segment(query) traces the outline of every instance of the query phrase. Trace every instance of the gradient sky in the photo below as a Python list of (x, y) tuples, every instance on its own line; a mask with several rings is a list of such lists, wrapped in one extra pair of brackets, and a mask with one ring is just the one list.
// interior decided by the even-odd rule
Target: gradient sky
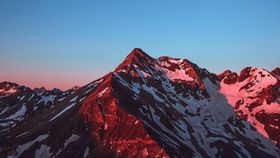
[(279, 67), (280, 51), (280, 0), (194, 0), (190, 1), (184, 0), (138, 0), (93, 0), (89, 1), (67, 0), (17, 0), (0, 0), (0, 81), (6, 80), (33, 87), (44, 86), (48, 88), (58, 87), (64, 89), (77, 85), (83, 85), (113, 70), (126, 56), (133, 48), (139, 47), (154, 57), (166, 55), (174, 57), (186, 58), (211, 71), (219, 73), (226, 69), (230, 69), (234, 71), (239, 71), (246, 66), (253, 66), (271, 70), (275, 67)]

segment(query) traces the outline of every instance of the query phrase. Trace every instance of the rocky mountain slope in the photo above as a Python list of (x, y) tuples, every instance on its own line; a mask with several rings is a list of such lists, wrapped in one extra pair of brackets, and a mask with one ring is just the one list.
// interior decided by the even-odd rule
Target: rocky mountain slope
[(219, 76), (221, 80), (221, 85), (220, 93), (225, 95), (228, 101), (234, 108), (239, 117), (249, 122), (265, 137), (270, 139), (276, 143), (280, 148), (280, 82), (279, 73), (279, 68), (275, 69), (271, 73), (265, 70), (251, 67), (246, 67), (248, 68), (243, 69), (240, 74), (234, 73), (235, 72), (226, 71)]
[(280, 105), (279, 100), (279, 68), (271, 72), (262, 69), (252, 68), (246, 68), (239, 74), (227, 71), (220, 75), (213, 74), (191, 62), (185, 59), (181, 59), (168, 57), (152, 58), (140, 49), (134, 49), (114, 71), (87, 85), (64, 92), (56, 90), (48, 91), (32, 90), (26, 87), (6, 82), (0, 83), (0, 157), (16, 158), (45, 157), (140, 157), (161, 158), (166, 157), (279, 157), (279, 119), (280, 114), (279, 109)]

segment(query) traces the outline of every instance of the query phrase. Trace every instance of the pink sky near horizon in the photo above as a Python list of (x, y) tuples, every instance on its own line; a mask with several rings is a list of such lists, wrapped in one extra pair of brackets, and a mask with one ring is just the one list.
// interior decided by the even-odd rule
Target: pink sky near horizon
[[(6, 81), (15, 83), (29, 87), (33, 89), (35, 88), (44, 87), (50, 90), (54, 88), (58, 88), (62, 90), (66, 90), (71, 88), (75, 86), (82, 86), (87, 84), (103, 76), (103, 75), (94, 74), (82, 75), (77, 74), (73, 73), (52, 73), (54, 74), (46, 73), (40, 73), (42, 74), (36, 73), (32, 74), (32, 75), (28, 73), (16, 73), (11, 74), (6, 74), (6, 76), (1, 75), (0, 78), (0, 82)], [(29, 77), (32, 76), (34, 77)]]

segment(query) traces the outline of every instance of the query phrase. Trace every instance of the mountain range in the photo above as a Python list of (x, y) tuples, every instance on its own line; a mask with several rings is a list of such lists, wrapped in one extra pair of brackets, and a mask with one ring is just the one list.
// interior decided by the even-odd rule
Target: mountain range
[(264, 69), (249, 67), (244, 68), (240, 73), (232, 72), (227, 70), (220, 74), (214, 74), (188, 60), (163, 56), (155, 59), (139, 48), (135, 48), (115, 70), (100, 78), (82, 87), (77, 87), (64, 91), (58, 89), (48, 90), (41, 88), (34, 89), (14, 83), (6, 82), (0, 82), (0, 158), (49, 158), (53, 157), (64, 158), (105, 158), (109, 157), (132, 158), (182, 158), (189, 157), (198, 158), (202, 157), (243, 158), (259, 157), (264, 158), (279, 158), (280, 150), (280, 69), (278, 68), (270, 72)]

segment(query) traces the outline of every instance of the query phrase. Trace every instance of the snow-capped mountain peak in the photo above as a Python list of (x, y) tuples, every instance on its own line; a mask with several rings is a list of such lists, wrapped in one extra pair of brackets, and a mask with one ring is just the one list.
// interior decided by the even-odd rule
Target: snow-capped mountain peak
[(132, 51), (125, 59), (115, 70), (115, 72), (119, 71), (124, 67), (126, 67), (132, 65), (132, 64), (140, 66), (141, 65), (147, 65), (155, 60), (155, 59), (151, 57), (143, 51), (143, 50), (139, 48), (136, 48), (132, 50)]
[(277, 78), (266, 70), (248, 67), (239, 74), (227, 71), (218, 76), (195, 64), (188, 60), (163, 56), (156, 59), (136, 47), (114, 71), (84, 86), (66, 91), (46, 91), (39, 94), (28, 88), (11, 96), (0, 98), (0, 157), (38, 157), (42, 156), (49, 157), (119, 157), (123, 158), (138, 157), (172, 157), (176, 158), (193, 157), (279, 157), (279, 86)]

